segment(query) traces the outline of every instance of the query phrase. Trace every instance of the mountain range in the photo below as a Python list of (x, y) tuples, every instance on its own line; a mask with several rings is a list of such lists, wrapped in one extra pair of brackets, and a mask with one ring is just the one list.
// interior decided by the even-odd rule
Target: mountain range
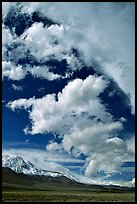
[(92, 183), (75, 176), (68, 171), (61, 172), (49, 171), (37, 167), (29, 161), (23, 159), (22, 157), (10, 154), (4, 154), (2, 157), (2, 182), (4, 185), (11, 184), (30, 186), (34, 186), (37, 188), (39, 185), (45, 188), (45, 185), (49, 187), (50, 186), (58, 186), (58, 187), (63, 185), (68, 186), (76, 186), (81, 188), (90, 187), (93, 189), (103, 189), (101, 190), (107, 189), (134, 190), (134, 188), (130, 187), (125, 187), (114, 185), (105, 185), (93, 182)]
[(66, 172), (68, 171), (62, 173), (58, 172), (44, 170), (40, 168), (39, 168), (34, 165), (29, 161), (24, 160), (22, 157), (9, 154), (6, 154), (2, 156), (2, 167), (6, 167), (11, 169), (12, 170), (17, 173), (22, 173), (26, 175), (31, 175), (44, 176), (59, 177), (63, 176), (70, 179), (71, 180), (73, 180), (77, 182), (81, 182), (76, 178), (69, 172)]

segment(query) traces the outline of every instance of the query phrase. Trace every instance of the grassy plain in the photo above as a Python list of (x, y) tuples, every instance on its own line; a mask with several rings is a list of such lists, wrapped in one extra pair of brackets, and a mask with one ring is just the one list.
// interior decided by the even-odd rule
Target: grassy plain
[(23, 189), (7, 187), (3, 187), (2, 196), (2, 201), (5, 202), (10, 202), (8, 201), (17, 202), (66, 202), (135, 202), (135, 193), (132, 191), (127, 192), (123, 191), (107, 190), (109, 191), (103, 190), (87, 190), (79, 188), (68, 188), (68, 187), (60, 189), (56, 188), (51, 189), (44, 190), (38, 189), (40, 190), (30, 189)]

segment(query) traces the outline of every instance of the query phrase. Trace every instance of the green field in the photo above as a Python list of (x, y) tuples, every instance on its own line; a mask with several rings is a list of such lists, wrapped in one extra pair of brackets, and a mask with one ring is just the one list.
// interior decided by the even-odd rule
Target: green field
[(18, 201), (19, 202), (23, 201), (30, 202), (94, 202), (102, 202), (106, 201), (111, 202), (115, 201), (122, 202), (135, 202), (135, 193), (133, 192), (121, 192), (115, 191), (117, 192), (107, 191), (100, 191), (102, 190), (96, 191), (87, 191), (87, 192), (81, 189), (70, 189), (69, 191), (69, 188), (63, 190), (63, 189), (58, 191), (58, 189), (54, 190), (33, 190), (17, 189), (7, 188), (3, 188), (2, 197), (2, 201), (5, 202), (14, 201), (14, 202)]

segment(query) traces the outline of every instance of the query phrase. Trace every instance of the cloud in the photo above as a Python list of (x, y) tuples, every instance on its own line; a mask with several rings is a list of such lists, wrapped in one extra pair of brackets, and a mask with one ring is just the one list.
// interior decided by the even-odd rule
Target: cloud
[(3, 78), (7, 77), (12, 80), (16, 80), (18, 81), (25, 78), (26, 74), (25, 71), (21, 65), (16, 66), (15, 64), (9, 61), (10, 62), (2, 61), (2, 78), (5, 79)]
[(125, 182), (125, 186), (130, 187), (135, 187), (135, 179), (134, 177), (131, 181), (127, 182)]
[(3, 24), (2, 27), (2, 45), (5, 46), (3, 45), (8, 45), (12, 43), (13, 41), (13, 36), (8, 28), (5, 28)]
[[(44, 15), (42, 16), (48, 16), (56, 22), (60, 23), (62, 27), (56, 25), (51, 27), (52, 33), (58, 36), (62, 35), (61, 36), (60, 46), (52, 46), (52, 50), (48, 43), (43, 47), (49, 46), (48, 52), (53, 51), (56, 55), (56, 49), (58, 53), (60, 53), (59, 57), (66, 47), (69, 48), (73, 47), (73, 44), (82, 53), (84, 61), (89, 65), (93, 65), (95, 60), (100, 66), (100, 59), (101, 61), (101, 68), (93, 66), (95, 70), (104, 74), (112, 78), (118, 85), (128, 96), (131, 102), (131, 110), (133, 115), (135, 112), (135, 45), (135, 6), (134, 2), (125, 2), (121, 3), (119, 2), (115, 3), (111, 2), (86, 2), (84, 3), (58, 2), (51, 3), (46, 1), (43, 7), (43, 3), (31, 4), (29, 2), (23, 4), (23, 12), (31, 12), (38, 11)], [(73, 68), (74, 61), (72, 57), (70, 61), (70, 59), (66, 55), (67, 62), (73, 61), (71, 64)], [(63, 26), (67, 28), (67, 32), (64, 32)], [(41, 27), (42, 31), (41, 33), (45, 33), (44, 28)], [(42, 52), (46, 57), (47, 53)], [(37, 26), (42, 26), (42, 24), (37, 24)], [(60, 27), (60, 31), (58, 30)], [(35, 47), (37, 48), (37, 44)]]
[[(76, 41), (76, 37), (81, 36), (81, 37), (85, 36), (85, 42), (79, 42), (80, 46), (84, 44), (87, 48), (94, 49), (92, 54), (96, 54), (96, 48), (102, 48), (106, 50), (104, 51), (112, 51), (112, 48), (114, 48), (113, 52), (116, 56), (116, 44), (118, 47), (119, 53), (127, 54), (126, 56), (120, 55), (125, 58), (123, 60), (131, 58), (132, 54), (128, 55), (130, 48), (130, 51), (134, 52), (134, 16), (135, 12), (134, 8), (135, 4), (133, 2), (129, 3), (129, 2), (124, 3), (102, 2), (89, 2), (81, 3), (73, 2), (75, 3), (68, 2), (62, 3), (64, 2), (57, 2), (51, 3), (46, 1), (43, 7), (43, 3), (29, 3), (23, 3), (23, 12), (32, 11), (30, 12), (38, 11), (44, 15), (49, 17), (55, 21), (60, 23), (71, 28), (71, 32), (68, 34), (71, 39), (70, 43)], [(88, 53), (89, 49), (88, 50), (84, 50), (84, 52)], [(75, 41), (71, 38), (73, 36)], [(81, 15), (81, 11), (83, 14), (85, 15)], [(91, 21), (87, 21), (88, 18)], [(85, 32), (89, 30), (91, 32)], [(129, 39), (133, 39), (130, 42)], [(91, 47), (93, 43), (93, 48)], [(111, 52), (110, 55), (113, 53)]]
[(80, 79), (76, 79), (68, 83), (61, 92), (59, 92), (56, 98), (56, 94), (49, 94), (39, 99), (32, 98), (28, 99), (20, 99), (13, 101), (9, 102), (7, 106), (13, 110), (23, 108), (28, 111), (30, 120), (32, 124), (32, 128), (30, 131), (27, 127), (25, 130), (26, 133), (35, 134), (48, 132), (57, 133), (60, 135), (61, 142), (59, 144), (54, 141), (50, 141), (46, 148), (47, 150), (52, 152), (57, 151), (65, 151), (77, 157), (83, 153), (87, 157), (85, 161), (85, 175), (91, 177), (97, 176), (99, 171), (104, 171), (107, 175), (118, 171), (119, 166), (121, 166), (124, 161), (130, 161), (131, 158), (133, 158), (133, 153), (128, 150), (127, 145), (123, 140), (118, 137), (118, 132), (123, 129), (121, 118), (117, 121), (113, 119), (113, 117), (106, 109), (104, 104), (100, 100), (99, 96), (105, 89), (108, 85), (108, 81), (101, 76), (91, 75), (84, 80)]
[(134, 184), (135, 186), (135, 178), (133, 178), (131, 182), (133, 186)]
[(129, 106), (131, 106), (132, 114), (135, 114), (135, 68), (133, 64), (132, 67), (126, 64), (120, 63), (120, 61), (112, 62), (103, 62), (102, 59), (99, 63), (101, 68), (102, 68), (102, 72), (107, 74), (109, 77), (114, 79), (115, 81), (119, 86), (126, 94), (129, 98), (130, 99), (130, 103)]
[(133, 152), (134, 154), (135, 152), (135, 135), (133, 135), (129, 137), (130, 138), (126, 140), (127, 145), (129, 150)]
[(122, 117), (120, 119), (121, 122), (126, 122), (127, 121), (126, 118)]
[(94, 115), (104, 121), (108, 118), (111, 119), (111, 115), (105, 111), (105, 108), (100, 101), (98, 97), (101, 92), (106, 88), (107, 84), (105, 80), (101, 75), (100, 77), (94, 76), (89, 76), (84, 80), (80, 79), (76, 79), (71, 82), (69, 82), (67, 86), (57, 95), (58, 100), (57, 102), (55, 94), (49, 94), (40, 99), (31, 98), (29, 99), (19, 99), (8, 103), (8, 107), (9, 107), (13, 110), (23, 107), (28, 108), (32, 105), (32, 110), (29, 116), (32, 122), (32, 131), (29, 132), (33, 134), (42, 133), (48, 131), (56, 131), (62, 134), (69, 129), (69, 126), (72, 126), (74, 120), (76, 120), (74, 114), (78, 115), (82, 112), (86, 112), (90, 114)]
[(29, 143), (29, 140), (27, 139), (26, 138), (25, 143)]
[[(33, 56), (35, 56), (38, 61), (44, 60), (48, 59), (54, 55), (58, 57), (56, 58), (62, 59), (61, 57), (62, 53), (64, 50), (63, 46), (59, 44), (56, 44), (55, 41), (56, 39), (60, 38), (60, 36), (63, 31), (63, 27), (56, 25), (52, 25), (48, 28), (43, 26), (45, 25), (41, 22), (39, 23), (35, 23), (22, 34), (21, 39), (24, 39), (24, 42), (26, 46), (30, 51)], [(54, 33), (53, 31), (54, 28)]]
[(16, 80), (18, 81), (25, 78), (28, 73), (29, 73), (35, 78), (47, 79), (47, 80), (51, 81), (56, 80), (64, 77), (60, 76), (62, 75), (55, 74), (52, 72), (48, 70), (50, 69), (46, 66), (36, 66), (30, 67), (32, 66), (27, 66), (17, 65), (10, 61), (2, 61), (2, 78), (4, 79), (6, 77), (12, 80)]
[[(24, 78), (28, 70), (34, 77), (38, 77), (50, 80), (58, 79), (60, 76), (49, 71), (50, 70), (47, 66), (22, 67), (15, 64), (9, 60), (17, 61), (21, 55), (25, 56), (28, 49), (31, 54), (38, 62), (42, 63), (50, 59), (56, 59), (60, 61), (66, 59), (69, 69), (68, 73), (66, 73), (66, 77), (72, 74), (76, 70), (82, 68), (81, 59), (87, 66), (91, 66), (96, 72), (108, 77), (98, 76), (88, 76), (85, 80), (79, 79), (75, 79), (67, 84), (59, 94), (49, 94), (39, 99), (34, 98), (26, 99), (19, 99), (14, 101), (10, 101), (7, 106), (14, 110), (24, 108), (28, 113), (32, 128), (30, 130), (27, 126), (23, 131), (27, 134), (35, 134), (48, 132), (59, 133), (61, 141), (59, 144), (52, 140), (46, 147), (48, 151), (62, 151), (63, 149), (76, 157), (83, 153), (87, 157), (85, 161), (85, 175), (92, 177), (97, 176), (101, 170), (109, 175), (116, 173), (124, 161), (129, 161), (134, 159), (134, 140), (122, 140), (118, 134), (122, 130), (124, 119), (115, 120), (111, 114), (107, 111), (106, 106), (100, 99), (100, 95), (107, 87), (109, 82), (106, 78), (114, 80), (118, 85), (129, 97), (132, 114), (135, 112), (135, 67), (134, 63), (135, 59), (134, 44), (135, 44), (134, 33), (134, 3), (126, 2), (122, 3), (104, 2), (95, 3), (97, 2), (74, 3), (68, 2), (64, 3), (60, 2), (47, 2), (43, 3), (35, 2), (22, 2), (22, 12), (31, 14), (35, 11), (39, 11), (41, 15), (46, 16), (60, 24), (46, 26), (41, 22), (32, 24), (19, 38), (14, 37), (22, 45), (9, 55), (11, 59), (7, 60), (7, 56), (5, 56), (3, 67), (3, 78), (7, 77), (13, 80), (19, 80)], [(7, 33), (7, 37), (4, 41), (4, 47), (6, 50), (6, 45), (13, 42), (13, 37), (8, 30), (4, 28), (2, 33)], [(80, 53), (80, 59), (73, 55), (71, 50), (74, 46)], [(111, 92), (110, 96), (114, 95)]]
[[(18, 80), (18, 81), (25, 78), (28, 73), (28, 72), (34, 77), (50, 80), (50, 81), (58, 79), (62, 77), (62, 76), (52, 73), (54, 72), (49, 71), (50, 67), (46, 66), (42, 66), (18, 65), (18, 63), (19, 59), (24, 58), (28, 55), (27, 51), (29, 48), (32, 52), (31, 54), (35, 56), (41, 60), (42, 54), (44, 58), (44, 61), (46, 56), (45, 51), (49, 52), (48, 53), (47, 56), (51, 56), (51, 55), (55, 54), (56, 50), (53, 47), (52, 36), (49, 35), (53, 32), (53, 26), (50, 27), (50, 29), (47, 40), (48, 41), (48, 38), (51, 44), (48, 45), (48, 42), (46, 42), (45, 44), (46, 37), (45, 33), (47, 32), (42, 23), (36, 23), (36, 26), (34, 23), (21, 37), (17, 37), (15, 33), (11, 33), (9, 29), (5, 28), (4, 24), (3, 23), (2, 32), (2, 52), (3, 60), (2, 65), (3, 69), (2, 73), (3, 79), (6, 77), (12, 80)], [(43, 29), (43, 36), (39, 39), (40, 32), (42, 34), (42, 30), (40, 29)], [(61, 51), (57, 50), (58, 58), (60, 54), (60, 52)], [(8, 49), (8, 47), (12, 47), (12, 50)], [(27, 42), (26, 46), (25, 47), (25, 42)], [(55, 28), (56, 32), (57, 34), (57, 28), (56, 30)], [(46, 47), (44, 47), (44, 43)], [(50, 45), (50, 50), (49, 48)]]
[(41, 87), (40, 89), (39, 87), (39, 92), (40, 92), (44, 93), (45, 89), (45, 87)]
[(46, 66), (34, 66), (32, 67), (28, 67), (26, 68), (29, 73), (31, 73), (32, 76), (35, 77), (43, 79), (47, 79), (47, 80), (51, 81), (61, 78), (61, 76), (57, 74), (55, 74), (52, 72), (50, 72), (48, 67)]
[(71, 52), (71, 48), (74, 47), (73, 43), (72, 43), (70, 38), (67, 38), (68, 33), (71, 31), (69, 27), (61, 24), (62, 25), (57, 25), (57, 24), (47, 27), (46, 28), (42, 22), (38, 22), (40, 23), (35, 23), (22, 34), (21, 39), (25, 43), (26, 47), (26, 49), (29, 49), (31, 54), (32, 55), (40, 62), (50, 59), (54, 58), (60, 61), (64, 59), (66, 59), (67, 62), (71, 70), (75, 70), (81, 67), (83, 65), (82, 64), (79, 59), (76, 58)]
[(4, 28), (6, 27), (2, 24), (2, 58), (6, 58), (7, 46), (9, 46), (13, 43), (14, 39), (14, 36), (13, 36), (8, 28)]
[(15, 5), (14, 1), (13, 3), (9, 2), (2, 2), (2, 16), (4, 19), (7, 15), (10, 9), (13, 5)]
[[(50, 81), (58, 79), (62, 77), (62, 76), (52, 73), (54, 72), (49, 71), (50, 67), (46, 66), (35, 66), (25, 65), (24, 63), (23, 68), (21, 65), (17, 65), (20, 59), (25, 58), (28, 56), (28, 49), (31, 54), (35, 56), (38, 61), (41, 61), (43, 55), (43, 60), (49, 59), (52, 55), (56, 55), (57, 53), (57, 59), (62, 59), (62, 57), (60, 58), (63, 49), (64, 52), (64, 47), (56, 45), (54, 50), (54, 43), (55, 33), (53, 36), (53, 25), (51, 26), (49, 30), (48, 29), (43, 27), (43, 23), (35, 23), (31, 26), (33, 27), (28, 28), (26, 32), (24, 32), (22, 36), (18, 37), (13, 31), (11, 35), (10, 30), (6, 28), (3, 23), (2, 32), (2, 45), (3, 67), (3, 78), (7, 77), (12, 80), (20, 80), (24, 78), (25, 78), (28, 73), (28, 72), (34, 77), (50, 80)], [(55, 30), (56, 36), (59, 31), (60, 31), (60, 27), (55, 24)], [(58, 27), (58, 31), (56, 27), (56, 26)], [(41, 33), (41, 38), (40, 36)], [(8, 48), (10, 47), (11, 49)]]
[(22, 86), (18, 86), (18, 85), (13, 84), (11, 85), (12, 87), (16, 92), (16, 90), (19, 91), (23, 91), (23, 87)]
[(63, 150), (62, 146), (57, 143), (58, 142), (50, 141), (51, 142), (47, 145), (46, 146), (46, 150), (50, 152), (58, 151), (62, 151)]
[[(135, 115), (135, 40), (135, 6), (134, 2), (112, 3), (114, 2), (84, 2), (86, 3), (56, 2), (52, 3), (48, 2), (39, 2), (35, 3), (25, 2), (21, 2), (22, 8), (21, 10), (22, 14), (26, 13), (31, 15), (33, 12), (37, 11), (46, 18), (46, 16), (58, 23), (47, 27), (41, 22), (32, 24), (17, 40), (17, 36), (15, 41), (20, 41), (25, 47), (22, 49), (17, 48), (17, 55), (14, 51), (14, 60), (22, 55), (28, 50), (39, 62), (54, 58), (59, 60), (66, 59), (69, 66), (69, 73), (66, 73), (66, 77), (70, 75), (71, 72), (82, 67), (81, 61), (71, 54), (70, 50), (74, 47), (80, 51), (82, 60), (88, 65), (93, 67), (96, 71), (108, 76), (114, 80), (122, 90), (126, 93), (130, 100), (131, 112)], [(3, 31), (3, 41), (7, 44), (13, 40), (13, 37), (9, 31), (4, 28)], [(45, 76), (50, 79), (59, 78), (52, 73), (49, 73)], [(9, 3), (3, 3), (3, 11), (6, 16), (5, 8), (9, 7)], [(44, 68), (40, 68), (41, 76), (45, 77), (42, 70)], [(99, 66), (93, 66), (95, 61)], [(17, 7), (16, 2), (12, 7)], [(81, 15), (82, 12), (85, 15)], [(21, 55), (18, 55), (19, 51)], [(11, 56), (13, 60), (12, 53)]]
[(9, 102), (7, 105), (7, 107), (12, 109), (13, 111), (17, 108), (22, 108), (27, 109), (32, 105), (35, 100), (35, 97), (31, 98), (29, 100), (25, 99), (21, 99), (13, 101), (14, 102)]
[(83, 164), (84, 161), (82, 160), (73, 158), (69, 155), (64, 154), (62, 153), (56, 152), (56, 154), (54, 154), (54, 158), (52, 153), (48, 151), (41, 150), (30, 148), (32, 149), (26, 148), (28, 149), (23, 148), (25, 149), (9, 149), (5, 151), (3, 151), (3, 154), (14, 154), (18, 156), (22, 156), (25, 160), (29, 160), (30, 161), (35, 165), (40, 168), (45, 169), (43, 170), (56, 171), (68, 171), (67, 168), (63, 167), (60, 163), (69, 163), (69, 166), (71, 163), (75, 165), (78, 164)]
[(128, 150), (126, 142), (125, 142), (117, 136), (115, 136), (116, 132), (120, 131), (122, 128), (122, 123), (120, 122), (114, 122), (108, 123), (108, 121), (105, 125), (100, 123), (96, 124), (89, 123), (91, 124), (86, 123), (86, 126), (83, 127), (82, 124), (73, 129), (72, 133), (64, 136), (62, 141), (62, 145), (67, 152), (70, 152), (76, 156), (78, 156), (82, 153), (83, 153), (88, 157), (85, 161), (85, 175), (91, 177), (99, 177), (98, 173), (101, 171), (108, 175), (112, 173), (120, 172), (119, 167), (124, 163), (122, 162), (127, 161), (134, 160), (134, 154), (132, 153)]
[[(100, 123), (96, 123), (92, 121), (92, 122), (84, 124), (84, 123), (77, 124), (77, 125), (73, 130), (72, 134), (66, 135), (65, 136), (62, 142), (63, 142), (64, 149), (68, 151), (73, 147), (73, 145), (79, 148), (80, 151), (86, 154), (90, 154), (91, 151), (100, 153), (104, 152), (104, 148), (105, 146), (106, 150), (110, 150), (111, 147), (113, 147), (107, 144), (111, 141), (107, 139), (111, 136), (112, 137), (115, 132), (115, 130), (121, 130), (122, 128), (122, 124), (119, 122), (107, 122), (106, 124)], [(86, 137), (86, 141), (85, 139)], [(102, 145), (102, 149), (101, 147)]]

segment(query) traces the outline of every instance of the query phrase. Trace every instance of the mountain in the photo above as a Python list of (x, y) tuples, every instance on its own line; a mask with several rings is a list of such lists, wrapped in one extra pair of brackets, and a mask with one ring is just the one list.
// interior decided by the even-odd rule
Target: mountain
[[(39, 168), (34, 165), (29, 161), (23, 159), (22, 157), (9, 154), (6, 154), (2, 156), (2, 185), (7, 188), (7, 186), (9, 187), (30, 189), (52, 189), (57, 187), (57, 188), (72, 187), (83, 187), (87, 186), (68, 172), (70, 171), (62, 172), (62, 173), (51, 171), (44, 170)], [(99, 188), (103, 188), (101, 185)]]
[(85, 179), (85, 178), (79, 176), (73, 175), (68, 171), (57, 172), (44, 170), (35, 166), (29, 161), (25, 160), (21, 157), (10, 154), (4, 154), (2, 157), (2, 179), (4, 183), (17, 183), (24, 184), (33, 185), (37, 183), (45, 185), (45, 184), (51, 186), (49, 185), (54, 184), (58, 185), (61, 184), (70, 185), (68, 184), (79, 186), (92, 186), (92, 189), (119, 189), (128, 190), (133, 188), (118, 186), (120, 185), (104, 184), (98, 183), (89, 179)]
[(2, 167), (2, 189), (11, 190), (21, 189), (36, 190), (56, 191), (59, 192), (59, 191), (64, 192), (64, 191), (71, 192), (75, 191), (98, 192), (102, 191), (107, 192), (117, 192), (130, 191), (134, 191), (134, 188), (130, 188), (117, 186), (106, 186), (91, 184), (86, 184), (77, 182), (68, 178), (64, 176), (57, 177), (33, 175), (28, 175), (21, 173), (17, 173), (9, 168), (7, 167)]
[(21, 173), (17, 173), (11, 169), (7, 167), (2, 167), (2, 180), (3, 184), (6, 183), (10, 184), (9, 183), (13, 185), (14, 184), (18, 185), (33, 186), (37, 184), (44, 184), (48, 185), (57, 184), (78, 184), (77, 182), (70, 179), (64, 176), (56, 176), (56, 177), (40, 175), (29, 175)]
[(51, 171), (44, 170), (39, 168), (35, 166), (29, 161), (24, 160), (22, 157), (9, 154), (6, 154), (2, 156), (2, 167), (7, 167), (14, 171), (14, 172), (18, 173), (22, 173), (26, 175), (33, 175), (44, 176), (59, 177), (63, 177), (63, 176), (68, 178), (77, 182), (80, 182), (79, 179), (76, 178), (68, 172), (67, 171), (62, 173)]
[(4, 186), (6, 182), (6, 184), (16, 185), (14, 184), (19, 185), (25, 185), (27, 183), (28, 186), (33, 186), (34, 184), (34, 182), (29, 179), (26, 179), (26, 175), (24, 174), (14, 172), (13, 170), (7, 167), (2, 167), (2, 183)]

